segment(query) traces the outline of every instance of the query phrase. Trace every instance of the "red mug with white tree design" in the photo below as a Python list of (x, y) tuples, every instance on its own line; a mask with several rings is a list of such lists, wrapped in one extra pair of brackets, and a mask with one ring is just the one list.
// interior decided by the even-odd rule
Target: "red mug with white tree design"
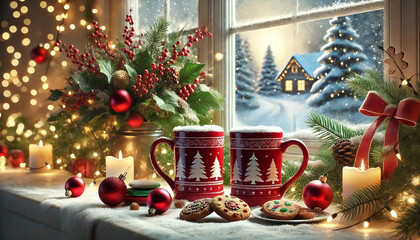
[[(257, 127), (243, 127), (230, 130), (231, 188), (231, 195), (237, 196), (247, 202), (250, 206), (261, 205), (270, 200), (278, 199), (282, 198), (287, 189), (300, 177), (306, 168), (308, 161), (308, 151), (304, 143), (299, 140), (293, 140), (283, 141), (283, 133), (282, 129), (278, 127), (259, 126)], [(295, 145), (301, 149), (303, 156), (302, 164), (297, 172), (293, 177), (283, 184), (281, 176), (282, 170), (282, 156), (285, 150), (291, 145)]]
[[(223, 189), (223, 171), (224, 149), (224, 131), (222, 127), (211, 125), (203, 126), (191, 126), (175, 127), (173, 131), (173, 140), (163, 137), (156, 140), (152, 145), (150, 151), (151, 161), (155, 169), (163, 179), (167, 182), (174, 192), (174, 199), (184, 199), (191, 201), (203, 198), (209, 198), (224, 194)], [(175, 178), (173, 179), (162, 171), (158, 164), (155, 154), (156, 147), (162, 142), (170, 146), (174, 154), (174, 158)]]

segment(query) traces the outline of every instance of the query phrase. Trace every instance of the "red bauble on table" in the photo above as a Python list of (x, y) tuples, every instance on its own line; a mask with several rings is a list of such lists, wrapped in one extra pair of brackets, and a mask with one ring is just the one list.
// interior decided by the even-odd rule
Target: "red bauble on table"
[(4, 156), (6, 157), (8, 152), (8, 148), (7, 145), (3, 144), (0, 144), (0, 156)]
[(161, 214), (167, 211), (170, 207), (172, 202), (172, 198), (169, 192), (165, 189), (161, 188), (157, 188), (150, 192), (147, 198), (147, 203), (149, 208), (148, 213), (149, 211), (149, 215)]
[(321, 208), (319, 209), (324, 210), (326, 208), (332, 203), (333, 199), (333, 191), (331, 187), (326, 183), (327, 178), (327, 174), (323, 174), (325, 175), (321, 175), (320, 179), (318, 180), (311, 181), (311, 182), (307, 184), (303, 190), (302, 194), (304, 202), (307, 207), (312, 209), (317, 208)]
[(31, 52), (31, 59), (33, 60), (38, 64), (44, 63), (48, 58), (48, 52), (44, 47), (38, 46), (34, 48), (33, 48)]
[(24, 162), (25, 155), (23, 151), (19, 149), (14, 149), (10, 151), (9, 156), (9, 163), (13, 168), (17, 168), (21, 165), (20, 164)]
[(143, 124), (144, 120), (143, 116), (139, 113), (134, 111), (132, 112), (131, 112), (129, 117), (127, 121), (128, 125), (131, 127), (135, 128), (141, 126)]
[(110, 97), (110, 105), (112, 109), (116, 112), (121, 113), (119, 112), (124, 112), (128, 111), (131, 107), (132, 101), (132, 99), (129, 93), (125, 90), (116, 90)]
[(121, 175), (118, 177), (109, 177), (103, 180), (100, 185), (98, 190), (99, 196), (102, 202), (109, 206), (114, 206), (118, 205), (124, 201), (127, 192), (127, 188), (125, 182), (124, 184), (125, 175)]
[(66, 181), (65, 186), (65, 193), (66, 197), (78, 197), (83, 194), (83, 193), (85, 189), (85, 184), (82, 178), (75, 176), (73, 176)]

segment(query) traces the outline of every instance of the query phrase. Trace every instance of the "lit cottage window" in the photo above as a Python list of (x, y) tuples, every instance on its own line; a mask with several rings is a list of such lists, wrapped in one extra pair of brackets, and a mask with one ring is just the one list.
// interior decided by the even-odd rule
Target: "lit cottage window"
[(296, 74), (298, 71), (298, 66), (294, 65), (291, 67), (292, 71), (291, 69), (292, 73)]
[(300, 91), (305, 91), (305, 80), (298, 80), (297, 83), (297, 90)]
[(293, 89), (293, 81), (291, 80), (286, 80), (285, 85), (285, 91), (292, 91)]

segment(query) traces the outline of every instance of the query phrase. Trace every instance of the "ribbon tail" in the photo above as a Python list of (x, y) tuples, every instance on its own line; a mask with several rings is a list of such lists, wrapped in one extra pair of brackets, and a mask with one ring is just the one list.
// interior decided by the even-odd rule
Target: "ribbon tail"
[(364, 165), (365, 169), (369, 169), (369, 154), (372, 140), (377, 129), (380, 125), (386, 118), (388, 116), (379, 116), (375, 121), (367, 130), (363, 136), (357, 152), (354, 164), (354, 166), (360, 168), (362, 160), (363, 160)]
[(398, 159), (394, 150), (398, 143), (399, 122), (395, 118), (391, 118), (386, 129), (384, 144), (384, 149), (389, 149), (389, 151), (385, 153), (383, 161), (382, 176), (383, 179), (390, 179), (393, 174), (394, 171), (398, 165)]

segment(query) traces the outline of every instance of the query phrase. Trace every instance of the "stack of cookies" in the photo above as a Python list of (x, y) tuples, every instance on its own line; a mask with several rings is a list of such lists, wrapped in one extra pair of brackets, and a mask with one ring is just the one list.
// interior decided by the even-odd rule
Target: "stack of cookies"
[(197, 200), (185, 206), (180, 213), (180, 219), (190, 221), (194, 221), (199, 220), (209, 215), (214, 211), (220, 216), (225, 219), (229, 221), (237, 221), (244, 220), (249, 218), (251, 212), (250, 208), (247, 203), (240, 199), (234, 196), (223, 195), (212, 198), (205, 198)]
[(303, 219), (312, 219), (315, 215), (315, 211), (311, 209), (301, 207), (297, 204), (287, 200), (273, 200), (266, 202), (263, 206), (261, 210), (264, 214), (266, 216), (270, 218), (278, 219), (282, 220)]
[(135, 202), (141, 205), (147, 205), (147, 197), (150, 192), (155, 189), (160, 187), (160, 183), (155, 181), (149, 180), (135, 180), (129, 183), (130, 188), (128, 188), (127, 193), (125, 200), (126, 204), (132, 204), (130, 203)]

